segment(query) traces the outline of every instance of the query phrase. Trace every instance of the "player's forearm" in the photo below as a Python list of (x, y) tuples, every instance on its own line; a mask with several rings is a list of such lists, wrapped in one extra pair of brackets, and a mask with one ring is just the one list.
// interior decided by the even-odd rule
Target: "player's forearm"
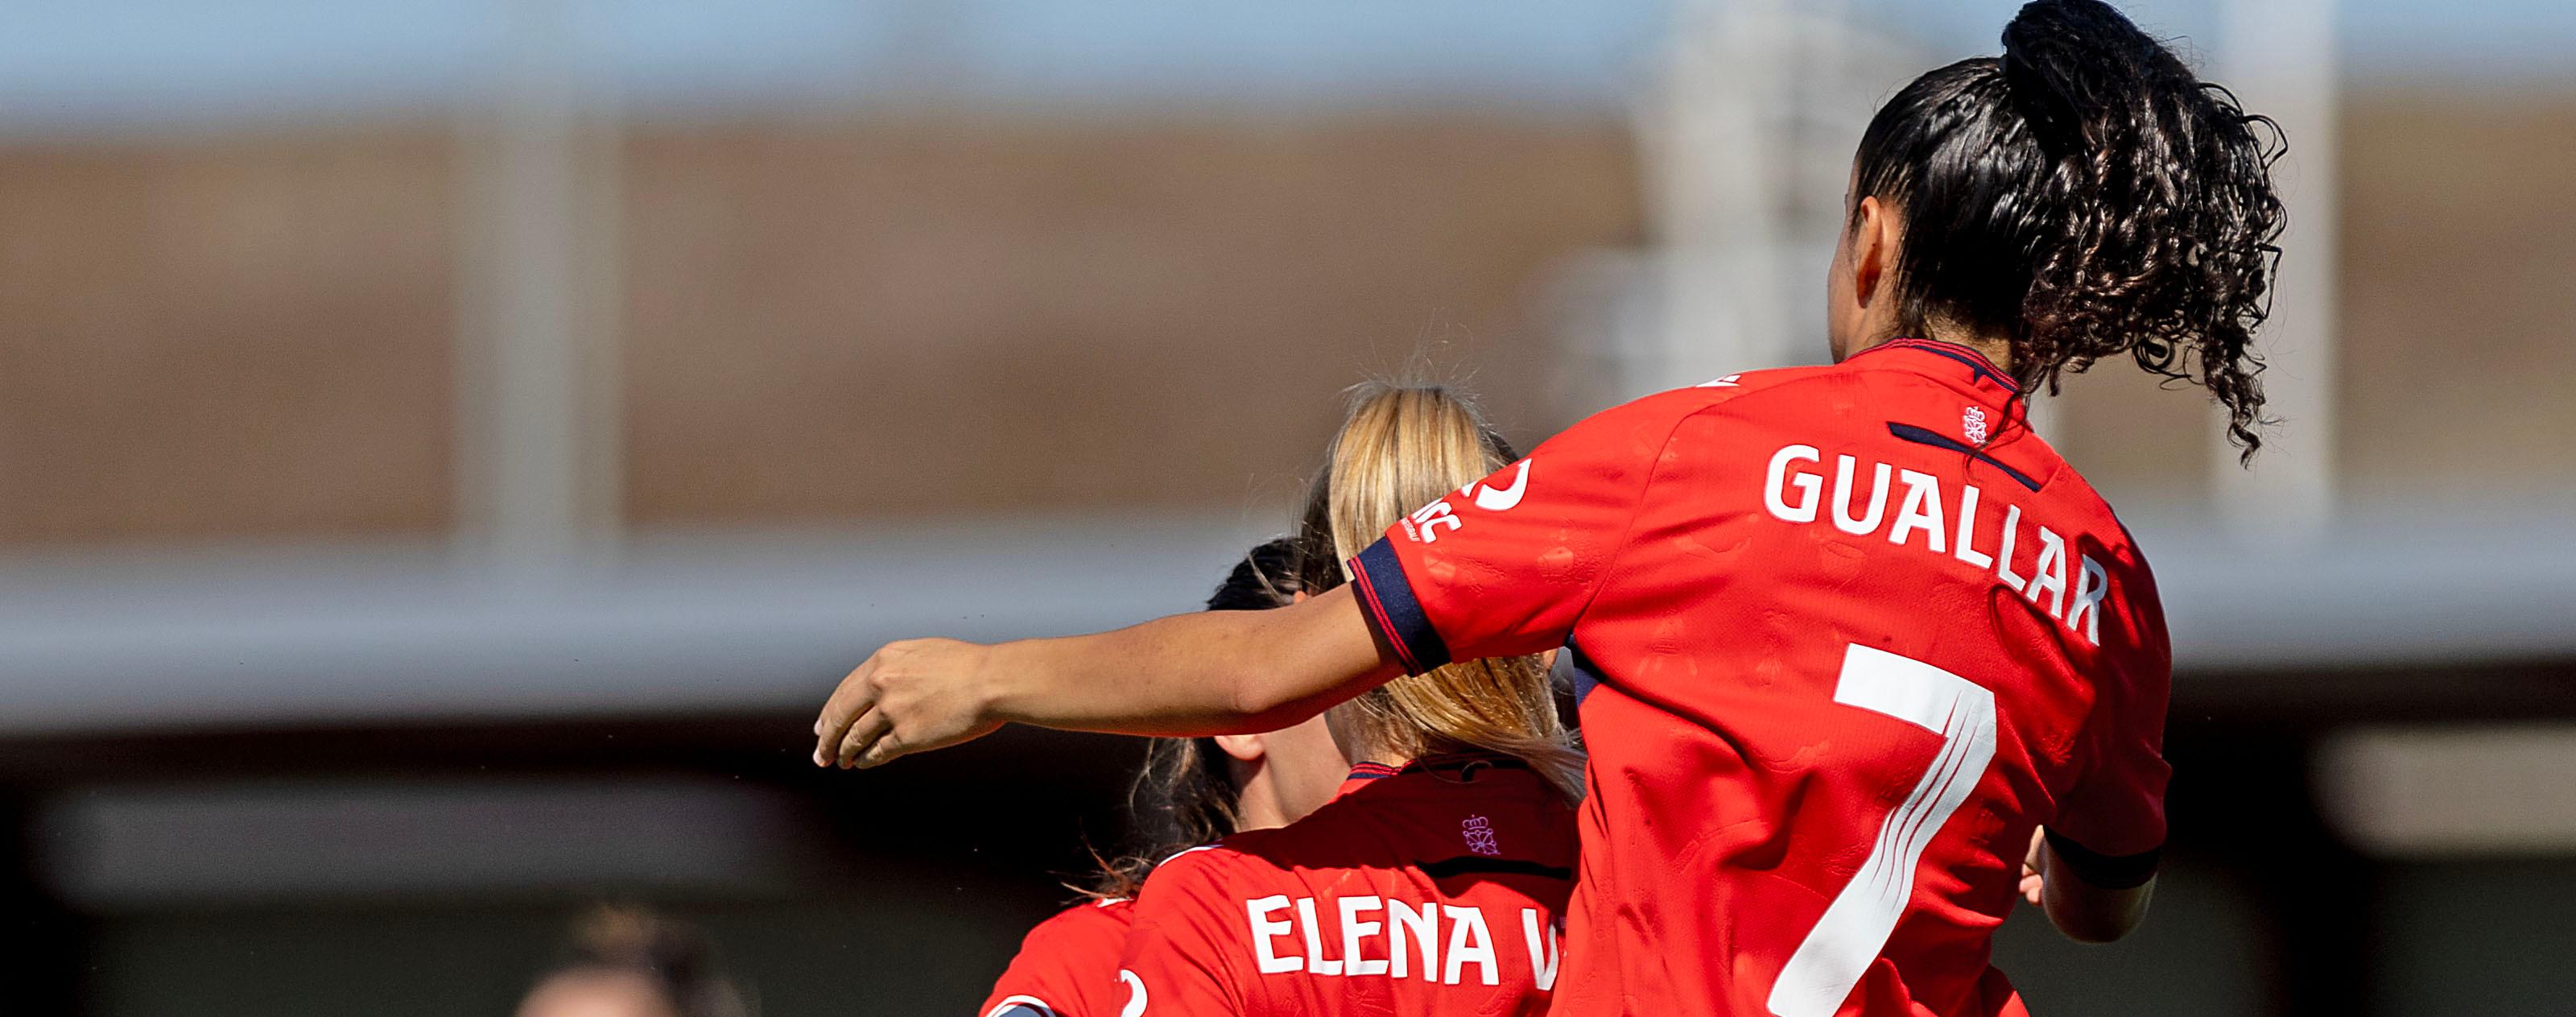
[(2088, 884), (2050, 850), (2047, 854), (2048, 869), (2043, 894), (2044, 909), (2052, 924), (2068, 937), (2084, 943), (2108, 943), (2124, 937), (2144, 920), (2156, 881), (2151, 878), (2139, 886), (2116, 889), (2105, 888)]
[(1250, 661), (1262, 638), (1248, 622), (1251, 612), (1209, 613), (1166, 618), (1096, 635), (1018, 641), (995, 646), (986, 667), (988, 715), (995, 719), (1055, 728), (1146, 735), (1184, 736), (1230, 732), (1251, 720), (1237, 685), (1246, 670), (1233, 664)]
[[(1303, 720), (1395, 673), (1379, 656), (1346, 592), (1336, 593), (1275, 611), (1206, 612), (1176, 616), (1097, 635), (1013, 642), (995, 646), (984, 668), (988, 715), (994, 719), (1057, 728), (1146, 735), (1188, 736), (1270, 730)], [(1348, 626), (1360, 626), (1355, 644)]]

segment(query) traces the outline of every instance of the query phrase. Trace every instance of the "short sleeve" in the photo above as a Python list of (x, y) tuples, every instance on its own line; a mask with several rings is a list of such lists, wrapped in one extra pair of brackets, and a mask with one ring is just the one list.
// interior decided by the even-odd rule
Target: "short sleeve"
[(1126, 938), (1131, 903), (1123, 901), (1080, 903), (1037, 925), (1024, 937), (1020, 950), (976, 1012), (981, 1017), (1065, 1017), (1102, 1011), (1115, 997), (1110, 982)]
[(1364, 612), (1409, 672), (1418, 674), (1454, 660), (1535, 653), (1562, 645), (1623, 545), (1656, 465), (1679, 422), (1704, 401), (1670, 393), (1629, 404), (1586, 419), (1540, 446), (1530, 456), (1401, 519), (1351, 563)]
[(2059, 803), (2056, 820), (2050, 827), (2052, 847), (2086, 882), (2111, 889), (2140, 885), (2153, 876), (2167, 831), (2164, 801), (2172, 769), (2161, 751), (2171, 684), (2171, 657), (2152, 583), (2143, 573), (2130, 584), (2136, 599), (2126, 607), (2128, 627), (2138, 635), (2138, 646), (2127, 648), (2118, 677), (2101, 688), (2086, 729), (2086, 758), (2078, 782)]
[(1231, 956), (1237, 949), (1219, 905), (1227, 898), (1206, 872), (1186, 855), (1157, 869), (1140, 895), (1135, 917), (1116, 971), (1122, 1015), (1174, 1015), (1229, 1014), (1245, 1012)]

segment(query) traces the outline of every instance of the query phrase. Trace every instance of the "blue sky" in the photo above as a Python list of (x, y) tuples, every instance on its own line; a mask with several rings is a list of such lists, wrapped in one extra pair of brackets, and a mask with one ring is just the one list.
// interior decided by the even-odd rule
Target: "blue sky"
[[(1136, 106), (1481, 103), (1589, 108), (1617, 105), (1650, 64), (1672, 0), (546, 0), (568, 13), (566, 34), (587, 87), (643, 110), (820, 104), (842, 106), (931, 94), (1010, 104)], [(513, 20), (545, 5), (521, 0), (9, 0), (0, 16), (0, 127), (50, 128), (443, 108), (487, 83), (508, 58)], [(2474, 4), (2417, 0), (2342, 0), (2339, 31), (2348, 81), (2576, 82), (2576, 2), (2500, 0)], [(2018, 0), (1843, 0), (1853, 11), (1919, 39), (1936, 55), (1987, 52)], [(2138, 20), (2161, 33), (2206, 39), (2215, 0), (2144, 0), (2128, 5)]]

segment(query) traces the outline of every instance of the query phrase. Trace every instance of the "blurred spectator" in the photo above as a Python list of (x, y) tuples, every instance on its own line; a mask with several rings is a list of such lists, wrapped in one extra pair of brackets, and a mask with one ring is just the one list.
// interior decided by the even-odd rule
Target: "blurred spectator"
[(743, 994), (721, 971), (712, 943), (697, 929), (638, 908), (602, 907), (583, 918), (575, 927), (566, 958), (538, 980), (518, 1007), (518, 1017), (749, 1017), (752, 1011)]

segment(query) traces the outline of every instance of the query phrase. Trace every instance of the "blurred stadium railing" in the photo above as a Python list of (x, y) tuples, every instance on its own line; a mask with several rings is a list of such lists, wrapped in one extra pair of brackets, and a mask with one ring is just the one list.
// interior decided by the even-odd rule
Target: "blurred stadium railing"
[[(12, 1004), (96, 1013), (503, 1012), (579, 902), (641, 897), (707, 924), (772, 1011), (958, 1012), (1115, 824), (1126, 742), (1022, 731), (872, 775), (814, 773), (799, 733), (840, 670), (893, 636), (999, 638), (1097, 628), (1192, 606), (1244, 545), (1278, 530), (1346, 385), (1368, 371), (1462, 377), (1524, 444), (1616, 398), (1822, 353), (1813, 291), (1837, 221), (1847, 152), (1876, 99), (1929, 61), (1987, 49), (2010, 4), (1657, 0), (1208, 7), (1160, 1), (672, 5), (36, 2), (0, 42), (0, 816), (14, 832), (0, 968)], [(2569, 342), (2576, 146), (2575, 18), (2534, 2), (2457, 15), (2445, 4), (2212, 1), (2137, 5), (2290, 126), (2297, 228), (2278, 330), (2287, 446), (2240, 482), (2199, 399), (2108, 369), (2044, 404), (2043, 425), (2153, 547), (2178, 649), (2174, 877), (2138, 942), (2082, 952), (2015, 921), (2000, 948), (2038, 1006), (2083, 1013), (2563, 1013), (2576, 877), (2576, 525), (2576, 343)]]

